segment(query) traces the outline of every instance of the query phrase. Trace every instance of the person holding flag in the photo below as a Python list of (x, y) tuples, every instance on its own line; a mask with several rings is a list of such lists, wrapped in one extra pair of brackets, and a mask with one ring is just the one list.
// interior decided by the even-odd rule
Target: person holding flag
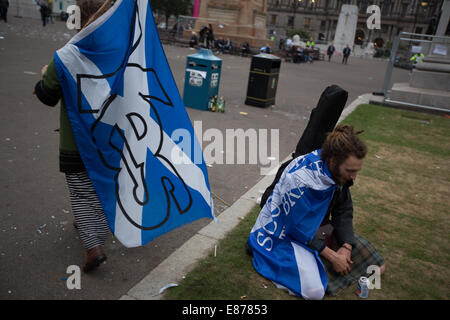
[[(60, 133), (60, 171), (65, 173), (77, 228), (87, 253), (83, 271), (90, 272), (107, 259), (103, 247), (110, 229), (120, 242), (127, 247), (141, 246), (169, 231), (203, 217), (214, 218), (213, 204), (205, 163), (190, 121), (178, 91), (160, 41), (148, 0), (77, 0), (81, 15), (81, 30), (63, 47), (56, 51), (50, 64), (42, 69), (43, 77), (35, 86), (35, 93), (41, 102), (54, 107), (61, 100)], [(193, 141), (192, 152), (190, 146), (178, 145), (180, 130)]]

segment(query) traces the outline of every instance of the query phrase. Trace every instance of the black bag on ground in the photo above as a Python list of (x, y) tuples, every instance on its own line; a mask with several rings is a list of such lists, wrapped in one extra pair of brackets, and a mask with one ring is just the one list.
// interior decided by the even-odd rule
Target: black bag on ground
[(331, 85), (324, 90), (316, 107), (311, 112), (309, 121), (300, 139), (297, 144), (295, 152), (292, 154), (292, 158), (281, 165), (277, 172), (274, 180), (271, 185), (267, 188), (262, 196), (260, 206), (262, 208), (279, 180), (284, 170), (292, 160), (300, 156), (311, 152), (320, 148), (325, 140), (327, 133), (333, 130), (344, 108), (348, 98), (348, 92), (336, 85)]

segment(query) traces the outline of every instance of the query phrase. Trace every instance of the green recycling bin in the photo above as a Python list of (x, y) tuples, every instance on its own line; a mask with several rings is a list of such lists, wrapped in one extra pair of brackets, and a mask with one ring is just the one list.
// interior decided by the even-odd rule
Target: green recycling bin
[(183, 96), (183, 103), (188, 107), (203, 110), (208, 110), (208, 103), (210, 98), (218, 95), (222, 63), (222, 59), (215, 56), (213, 54), (209, 49), (200, 48), (199, 52), (188, 56), (186, 64), (185, 80)]
[(260, 107), (267, 107), (275, 104), (275, 99), (278, 82), (281, 60), (279, 57), (269, 54), (261, 53), (252, 57), (245, 104)]

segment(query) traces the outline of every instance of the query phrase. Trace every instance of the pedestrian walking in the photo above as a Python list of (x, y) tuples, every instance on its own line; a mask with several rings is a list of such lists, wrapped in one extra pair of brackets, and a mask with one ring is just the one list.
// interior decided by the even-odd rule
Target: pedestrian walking
[(41, 19), (44, 27), (46, 26), (47, 22), (47, 18), (49, 11), (48, 4), (46, 0), (41, 0), (36, 3), (39, 5), (40, 9)]
[(47, 17), (46, 15), (47, 21), (47, 25), (50, 21), (50, 23), (54, 24), (52, 13), (53, 13), (53, 0), (48, 0), (47, 3)]
[(207, 49), (214, 48), (215, 39), (212, 26), (210, 23), (209, 26), (207, 36), (207, 40), (206, 38), (207, 44)]
[(0, 0), (0, 20), (4, 20), (6, 24), (7, 20), (7, 13), (9, 5), (9, 1), (7, 0)]
[[(65, 174), (75, 220), (74, 225), (77, 228), (87, 253), (86, 256), (86, 262), (83, 268), (84, 272), (89, 272), (97, 267), (107, 259), (103, 249), (104, 244), (109, 233), (109, 228), (100, 202), (78, 151), (71, 126), (69, 120), (60, 83), (54, 61), (52, 61), (41, 69), (42, 79), (36, 84), (34, 92), (41, 102), (49, 106), (54, 106), (61, 100), (60, 119), (60, 126), (59, 161), (60, 171)], [(85, 27), (105, 12), (111, 7), (111, 0), (78, 0), (77, 3), (81, 9), (81, 23), (83, 29)]]
[(343, 54), (343, 58), (342, 62), (343, 64), (347, 64), (348, 60), (348, 58), (350, 55), (351, 50), (348, 44), (347, 45), (345, 49), (344, 47)]
[(330, 63), (332, 55), (334, 54), (335, 48), (333, 44), (333, 40), (328, 47), (327, 50), (328, 60)]
[(205, 48), (209, 47), (208, 46), (207, 41), (207, 35), (209, 31), (208, 27), (204, 26), (203, 26), (199, 32), (199, 37), (200, 35), (199, 41), (200, 45)]

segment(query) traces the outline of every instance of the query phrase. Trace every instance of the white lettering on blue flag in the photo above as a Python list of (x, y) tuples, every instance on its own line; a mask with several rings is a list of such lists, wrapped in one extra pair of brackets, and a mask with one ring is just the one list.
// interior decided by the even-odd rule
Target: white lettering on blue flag
[[(203, 217), (213, 218), (213, 204), (204, 160), (199, 165), (176, 144), (171, 137), (174, 130), (182, 128), (195, 135), (164, 54), (153, 19), (149, 2), (144, 0), (118, 0), (113, 7), (74, 37), (70, 42), (55, 53), (55, 62), (58, 72), (70, 121), (80, 154), (102, 204), (109, 224), (116, 237), (126, 246), (130, 247), (142, 245), (158, 236), (184, 224)], [(182, 161), (172, 161), (172, 154), (181, 154)], [(194, 139), (194, 144), (198, 145), (198, 141)]]
[(320, 158), (321, 151), (317, 150), (307, 155), (296, 158), (287, 166), (269, 198), (260, 213), (248, 239), (248, 243), (253, 253), (253, 263), (256, 270), (262, 275), (271, 280), (281, 287), (286, 288), (290, 291), (307, 299), (321, 299), (324, 295), (327, 284), (326, 272), (318, 255), (317, 251), (312, 250), (307, 246), (313, 238), (325, 215), (334, 192), (335, 184), (327, 167)]

